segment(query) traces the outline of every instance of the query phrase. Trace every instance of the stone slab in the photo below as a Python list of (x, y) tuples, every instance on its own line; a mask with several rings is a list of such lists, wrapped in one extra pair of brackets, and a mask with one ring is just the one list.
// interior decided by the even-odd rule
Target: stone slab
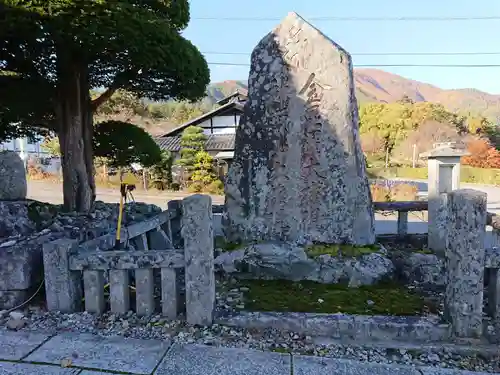
[(79, 375), (95, 375), (110, 374), (107, 372), (93, 371), (89, 371), (85, 370), (78, 374)]
[(54, 366), (36, 365), (34, 364), (18, 363), (0, 362), (0, 375), (62, 375), (76, 375), (80, 371), (79, 369), (63, 368)]
[(247, 329), (274, 329), (299, 333), (312, 336), (322, 336), (332, 338), (348, 338), (362, 342), (366, 340), (388, 340), (417, 342), (422, 343), (447, 341), (450, 337), (450, 329), (448, 324), (441, 324), (438, 319), (434, 319), (430, 317), (396, 316), (374, 316), (338, 314), (292, 313), (266, 312), (240, 312), (232, 315), (219, 317), (216, 322), (220, 324)]
[(51, 336), (51, 335), (31, 332), (1, 331), (0, 336), (0, 360), (20, 360), (26, 356), (39, 346)]
[(497, 375), (500, 373), (496, 373), (476, 372), (463, 370), (451, 369), (445, 369), (433, 367), (420, 367), (419, 369), (422, 374), (423, 375)]
[(70, 358), (74, 366), (113, 371), (129, 372), (140, 374), (150, 374), (160, 361), (170, 346), (170, 341), (144, 340), (120, 337), (102, 337), (90, 334), (63, 333), (52, 338), (24, 360), (28, 361), (60, 364), (61, 360)]
[(234, 348), (220, 348), (198, 345), (186, 345), (186, 346), (174, 345), (156, 371), (156, 375), (230, 375), (289, 375), (291, 368), (291, 356), (286, 354), (275, 353), (244, 349)]
[(382, 364), (366, 363), (348, 360), (340, 360), (336, 359), (307, 356), (293, 356), (293, 374), (297, 375), (381, 375), (393, 374), (404, 375), (420, 375), (419, 371), (411, 367)]

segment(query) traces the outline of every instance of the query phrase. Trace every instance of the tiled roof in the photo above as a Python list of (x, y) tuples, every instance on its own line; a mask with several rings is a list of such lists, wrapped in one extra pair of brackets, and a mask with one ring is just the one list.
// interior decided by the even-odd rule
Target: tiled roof
[[(235, 134), (210, 134), (207, 138), (205, 145), (205, 151), (214, 151), (233, 150), (235, 141)], [(166, 137), (157, 137), (155, 140), (158, 144), (162, 150), (172, 151), (175, 152), (180, 150), (180, 136), (168, 136)]]

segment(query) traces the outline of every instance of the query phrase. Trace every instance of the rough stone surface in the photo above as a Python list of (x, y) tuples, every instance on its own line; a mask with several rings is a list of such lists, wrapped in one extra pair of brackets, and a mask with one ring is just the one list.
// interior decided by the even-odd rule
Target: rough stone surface
[[(25, 201), (0, 201), (0, 238), (4, 238), (14, 236), (22, 236), (30, 234), (36, 229), (35, 223), (30, 219), (28, 211), (31, 202)], [(6, 246), (8, 245), (3, 245), (3, 241), (0, 240), (1, 245)]]
[(202, 195), (193, 195), (183, 199), (182, 204), (183, 209), (182, 224), (182, 235), (184, 242), (185, 260), (186, 264), (185, 271), (186, 321), (191, 324), (210, 325), (213, 321), (215, 305), (214, 249), (212, 216), (212, 200), (210, 196)]
[(36, 364), (18, 363), (0, 363), (0, 375), (37, 375), (41, 374), (48, 375), (75, 375), (79, 374), (79, 369), (64, 368), (52, 366), (40, 365)]
[(389, 374), (408, 375), (420, 375), (420, 372), (415, 368), (382, 364), (368, 364), (355, 361), (341, 360), (314, 357), (300, 356), (295, 356), (294, 358), (293, 375), (328, 375), (332, 374), (353, 375), (385, 375)]
[[(118, 215), (118, 204), (95, 203), (94, 211), (89, 214), (61, 213), (61, 206), (33, 201), (15, 202), (0, 202), (0, 309), (9, 309), (24, 302), (28, 289), (38, 286), (43, 277), (42, 256), (43, 244), (64, 238), (85, 241), (91, 240), (115, 229)], [(144, 220), (156, 215), (161, 211), (160, 207), (139, 203), (125, 205), (124, 225), (128, 225)]]
[(25, 199), (27, 195), (27, 187), (26, 170), (23, 161), (17, 153), (13, 151), (0, 151), (0, 200), (18, 200)]
[(447, 215), (446, 248), (445, 248), (447, 279), (445, 295), (445, 316), (451, 321), (454, 334), (460, 337), (478, 337), (482, 335), (483, 321), (482, 317), (483, 307), (484, 275), (484, 260), (485, 254), (484, 245), (486, 225), (487, 203), (487, 195), (483, 192), (467, 189), (453, 191), (448, 194), (446, 209)]
[(20, 360), (48, 339), (50, 335), (32, 332), (8, 332), (3, 332), (0, 336), (0, 359), (5, 360)]
[(267, 353), (245, 349), (227, 348), (215, 348), (198, 345), (183, 346), (174, 346), (168, 353), (156, 372), (159, 375), (168, 375), (172, 374), (181, 375), (205, 375), (209, 374), (232, 375), (290, 375), (291, 359), (290, 355), (275, 353)]
[(236, 136), (235, 157), (226, 179), (224, 229), (230, 242), (272, 240), (306, 243), (310, 242), (368, 244), (375, 243), (374, 217), (364, 158), (360, 145), (358, 125), (358, 114), (351, 58), (349, 54), (296, 14), (292, 12), (279, 26), (261, 40), (252, 53), (249, 81), (249, 97)]
[(344, 258), (327, 255), (321, 255), (316, 258), (309, 258), (302, 247), (287, 244), (271, 243), (251, 244), (239, 250), (224, 252), (215, 259), (216, 270), (220, 270), (241, 278), (272, 279), (282, 279), (295, 281), (308, 280), (330, 284), (344, 282), (353, 287), (373, 284), (383, 279), (390, 278), (394, 270), (393, 264), (384, 251), (363, 255), (357, 258)]
[(150, 374), (160, 361), (170, 345), (170, 341), (146, 340), (141, 340), (116, 337), (105, 338), (88, 334), (79, 334), (67, 333), (55, 336), (26, 358), (26, 361), (60, 364), (62, 360), (69, 358), (74, 366), (93, 368), (111, 371), (116, 371), (140, 374)]
[(416, 253), (412, 253), (404, 258), (403, 265), (403, 273), (405, 280), (410, 283), (420, 285), (424, 287), (444, 287), (446, 284), (446, 275), (444, 263), (444, 259), (434, 254)]

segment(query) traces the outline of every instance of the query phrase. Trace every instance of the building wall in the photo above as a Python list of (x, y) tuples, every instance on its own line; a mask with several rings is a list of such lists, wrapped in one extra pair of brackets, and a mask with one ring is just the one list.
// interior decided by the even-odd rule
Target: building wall
[(31, 142), (24, 138), (18, 138), (12, 140), (8, 142), (0, 143), (0, 150), (8, 150), (15, 151), (21, 153), (34, 155), (39, 156), (51, 156), (43, 151), (41, 147), (43, 140), (39, 140), (35, 142)]
[(238, 114), (230, 114), (232, 115), (216, 116), (206, 120), (196, 126), (204, 128), (204, 133), (208, 135), (209, 134), (234, 134), (239, 123), (240, 115)]

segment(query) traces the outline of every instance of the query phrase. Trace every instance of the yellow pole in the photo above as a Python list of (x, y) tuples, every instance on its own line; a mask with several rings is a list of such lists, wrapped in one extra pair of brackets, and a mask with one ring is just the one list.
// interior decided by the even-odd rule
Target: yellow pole
[(120, 249), (121, 247), (121, 230), (123, 214), (124, 200), (126, 197), (126, 185), (123, 181), (123, 173), (120, 169), (120, 196), (119, 213), (117, 227), (115, 245), (115, 249)]
[(123, 204), (124, 202), (123, 195), (120, 195), (120, 199), (119, 212), (117, 227), (116, 238), (116, 244), (115, 242), (116, 247), (119, 247), (120, 241), (121, 232), (121, 228), (123, 212)]

